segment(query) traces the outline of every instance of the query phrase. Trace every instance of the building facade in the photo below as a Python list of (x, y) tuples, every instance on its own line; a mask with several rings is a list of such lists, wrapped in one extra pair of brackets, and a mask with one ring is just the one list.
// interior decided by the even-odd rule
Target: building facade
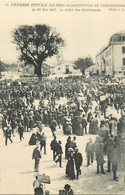
[(101, 49), (99, 53), (96, 56), (96, 65), (97, 71), (101, 74), (109, 75), (113, 77), (125, 77), (125, 31), (122, 31), (118, 33), (112, 35), (107, 46)]
[(58, 75), (66, 75), (64, 74), (68, 75), (66, 74), (71, 75), (77, 75), (81, 74), (80, 70), (75, 70), (74, 67), (74, 63), (71, 61), (63, 61), (63, 62), (55, 66), (55, 74)]

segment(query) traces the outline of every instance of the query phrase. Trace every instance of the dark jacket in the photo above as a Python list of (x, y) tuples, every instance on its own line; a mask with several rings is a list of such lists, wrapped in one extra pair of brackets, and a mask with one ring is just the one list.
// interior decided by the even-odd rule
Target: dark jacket
[(42, 135), (40, 140), (40, 144), (43, 145), (47, 144), (46, 143), (46, 136), (44, 135)]
[(83, 118), (82, 121), (82, 126), (85, 127), (87, 126), (87, 122), (85, 118)]
[(23, 126), (19, 126), (18, 129), (18, 133), (20, 134), (24, 133), (22, 132), (24, 131)]
[(74, 154), (75, 165), (81, 166), (83, 161), (83, 158), (81, 153), (79, 152), (78, 152)]
[(11, 130), (8, 129), (4, 131), (5, 138), (6, 137), (11, 137)]
[(51, 149), (52, 150), (56, 151), (57, 149), (57, 142), (54, 138), (54, 141), (53, 139), (50, 145)]
[(41, 157), (41, 155), (39, 149), (36, 147), (33, 152), (32, 159), (40, 159)]
[(63, 147), (59, 144), (57, 144), (57, 155), (60, 154), (62, 154), (63, 153), (62, 148)]
[(7, 123), (5, 119), (2, 119), (2, 128), (6, 127), (7, 125)]

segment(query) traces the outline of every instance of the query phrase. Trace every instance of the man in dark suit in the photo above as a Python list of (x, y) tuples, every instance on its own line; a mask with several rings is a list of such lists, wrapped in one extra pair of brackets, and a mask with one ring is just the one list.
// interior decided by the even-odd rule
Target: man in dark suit
[(63, 153), (61, 144), (63, 143), (60, 141), (59, 141), (57, 145), (57, 153), (58, 159), (55, 161), (56, 163), (59, 162), (59, 165), (62, 169), (62, 153)]
[(57, 143), (58, 145), (57, 140), (55, 135), (54, 138), (51, 142), (50, 145), (51, 149), (53, 152), (53, 159), (55, 162), (55, 158), (57, 154)]
[(78, 148), (75, 148), (75, 152), (74, 157), (77, 174), (77, 177), (76, 177), (78, 180), (79, 174), (81, 174), (80, 166), (82, 166), (83, 159), (82, 155), (79, 151)]

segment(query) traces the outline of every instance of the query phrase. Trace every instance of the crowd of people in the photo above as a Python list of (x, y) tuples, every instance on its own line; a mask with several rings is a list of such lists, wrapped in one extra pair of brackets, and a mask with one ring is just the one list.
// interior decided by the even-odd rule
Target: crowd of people
[[(5, 138), (5, 145), (8, 145), (8, 138), (12, 144), (12, 137), (18, 133), (20, 142), (24, 139), (24, 132), (29, 132), (35, 129), (38, 131), (32, 135), (33, 139), (29, 142), (31, 145), (40, 143), (40, 151), (44, 146), (44, 154), (46, 154), (46, 137), (43, 131), (43, 126), (49, 127), (52, 133), (53, 140), (52, 141), (50, 147), (53, 152), (53, 159), (57, 164), (59, 161), (59, 166), (62, 167), (62, 157), (63, 149), (61, 145), (61, 140), (57, 140), (56, 132), (57, 128), (62, 129), (63, 133), (68, 136), (66, 145), (65, 146), (65, 158), (67, 161), (66, 170), (65, 172), (69, 179), (78, 179), (81, 172), (80, 168), (83, 162), (83, 158), (76, 143), (76, 135), (82, 136), (85, 134), (93, 134), (97, 135), (95, 142), (90, 139), (86, 146), (87, 166), (93, 163), (95, 158), (97, 162), (97, 173), (99, 173), (99, 168), (101, 168), (101, 173), (105, 174), (103, 165), (105, 161), (104, 157), (107, 156), (108, 166), (108, 172), (111, 172), (111, 165), (112, 163), (113, 175), (113, 180), (118, 181), (116, 174), (116, 172), (120, 159), (125, 159), (125, 131), (124, 98), (125, 90), (124, 85), (117, 83), (113, 84), (114, 80), (107, 78), (94, 78), (72, 77), (65, 78), (56, 78), (53, 80), (44, 79), (44, 81), (40, 82), (36, 80), (24, 82), (23, 80), (11, 81), (3, 80), (0, 84), (0, 109), (3, 116), (2, 119), (2, 128)], [(38, 144), (33, 153), (33, 159), (35, 159), (35, 163), (34, 170), (38, 172), (41, 155), (39, 151), (39, 147)], [(109, 107), (117, 111), (119, 118), (106, 112)], [(71, 140), (72, 133), (75, 137)], [(74, 169), (75, 166), (76, 172)]]

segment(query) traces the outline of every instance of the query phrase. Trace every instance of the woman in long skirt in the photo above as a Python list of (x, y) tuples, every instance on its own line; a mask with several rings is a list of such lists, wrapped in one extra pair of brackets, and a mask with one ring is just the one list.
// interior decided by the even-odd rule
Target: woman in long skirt
[(74, 164), (73, 151), (73, 149), (71, 149), (70, 151), (69, 149), (68, 161), (66, 167), (66, 173), (70, 180), (74, 180), (75, 178)]

